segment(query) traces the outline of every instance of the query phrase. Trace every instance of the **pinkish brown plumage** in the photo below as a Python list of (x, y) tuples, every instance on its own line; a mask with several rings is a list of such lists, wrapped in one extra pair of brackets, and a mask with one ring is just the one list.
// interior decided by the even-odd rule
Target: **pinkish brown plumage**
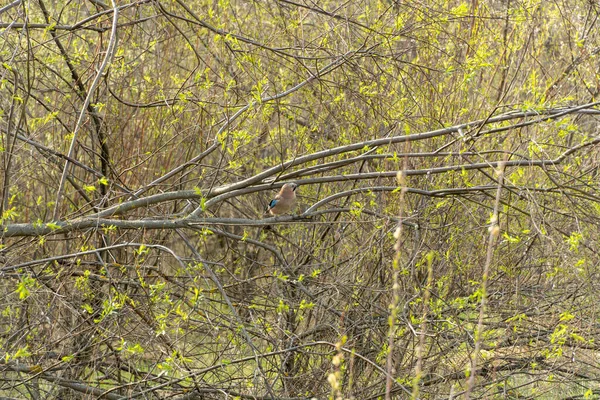
[(267, 212), (268, 212), (272, 215), (280, 215), (286, 213), (292, 209), (295, 204), (296, 198), (295, 191), (298, 185), (294, 183), (287, 183), (283, 185), (280, 191), (273, 200), (271, 200), (267, 208)]

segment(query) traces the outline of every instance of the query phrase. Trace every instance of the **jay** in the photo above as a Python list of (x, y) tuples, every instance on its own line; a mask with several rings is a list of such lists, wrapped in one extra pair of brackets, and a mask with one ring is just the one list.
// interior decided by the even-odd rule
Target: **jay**
[(268, 206), (266, 211), (272, 215), (278, 215), (283, 214), (291, 210), (295, 204), (296, 198), (295, 191), (298, 185), (294, 183), (287, 183), (283, 185), (280, 191), (270, 202)]

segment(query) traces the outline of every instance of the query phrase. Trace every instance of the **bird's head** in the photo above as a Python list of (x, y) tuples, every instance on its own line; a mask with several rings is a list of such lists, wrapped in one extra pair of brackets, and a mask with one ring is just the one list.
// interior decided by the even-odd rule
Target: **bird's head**
[(287, 183), (283, 185), (282, 190), (285, 191), (290, 191), (294, 192), (296, 189), (298, 185), (296, 183), (290, 182), (292, 183)]

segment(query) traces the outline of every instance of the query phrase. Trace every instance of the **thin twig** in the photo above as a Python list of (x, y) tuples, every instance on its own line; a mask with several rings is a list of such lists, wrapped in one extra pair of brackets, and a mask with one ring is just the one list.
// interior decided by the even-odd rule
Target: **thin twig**
[[(117, 28), (119, 12), (115, 2), (111, 0), (113, 7), (113, 17), (111, 34), (109, 40), (109, 42), (104, 59), (98, 70), (96, 76), (89, 89), (81, 109), (78, 120), (72, 134), (72, 138), (67, 156), (69, 158), (73, 157), (74, 150), (77, 139), (78, 132), (82, 125), (92, 97), (104, 73), (104, 71), (110, 63), (114, 55), (114, 51), (117, 43)], [(69, 173), (70, 161), (67, 159), (64, 166), (56, 198), (55, 206), (53, 214), (53, 219), (57, 219), (60, 208), (66, 177)]]
[(487, 283), (494, 250), (496, 241), (499, 236), (500, 230), (498, 219), (501, 196), (503, 186), (504, 170), (504, 164), (500, 164), (497, 171), (498, 175), (498, 183), (493, 213), (489, 229), (488, 244), (480, 291), (481, 297), (478, 324), (474, 335), (475, 339), (475, 348), (471, 359), (470, 374), (467, 383), (467, 387), (465, 395), (465, 399), (469, 399), (475, 383), (475, 378), (477, 374), (477, 365), (483, 334), (483, 320), (486, 312), (487, 294)]

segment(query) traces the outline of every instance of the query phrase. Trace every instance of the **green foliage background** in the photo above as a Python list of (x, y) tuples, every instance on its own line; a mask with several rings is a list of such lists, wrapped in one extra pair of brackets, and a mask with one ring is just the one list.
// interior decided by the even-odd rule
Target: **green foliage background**
[[(110, 3), (27, 0), (0, 7), (0, 92), (2, 145), (2, 241), (0, 253), (0, 396), (37, 398), (267, 398), (271, 399), (484, 398), (596, 398), (600, 392), (598, 364), (598, 232), (600, 211), (598, 177), (599, 5), (589, 1), (432, 1), (428, 2), (263, 0), (251, 1), (160, 0)], [(297, 216), (264, 222), (263, 209), (282, 182), (299, 182)], [(304, 214), (313, 204), (339, 193), (343, 194)], [(398, 170), (405, 170), (406, 182), (395, 179)], [(117, 6), (116, 36), (111, 33)]]

